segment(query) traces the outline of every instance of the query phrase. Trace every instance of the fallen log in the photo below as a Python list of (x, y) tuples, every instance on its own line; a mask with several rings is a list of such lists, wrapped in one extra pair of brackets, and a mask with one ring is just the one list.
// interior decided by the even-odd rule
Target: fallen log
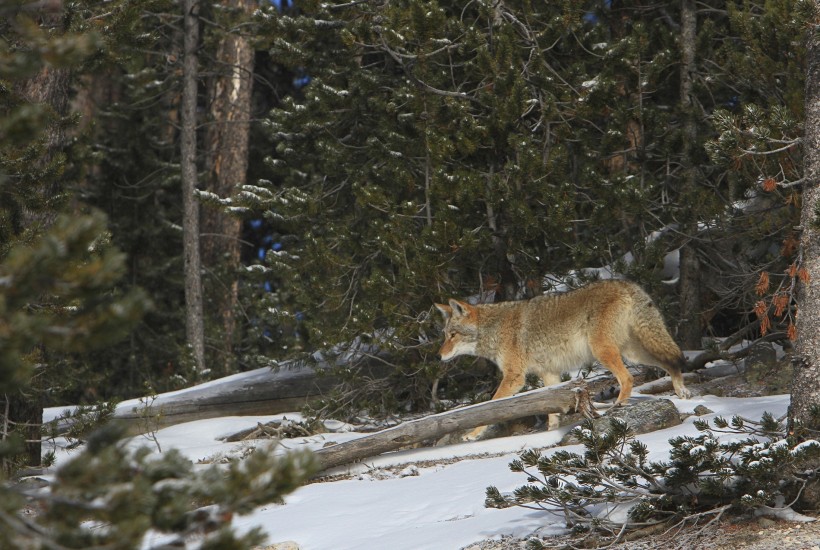
[(437, 439), (449, 433), (507, 421), (538, 414), (564, 414), (575, 411), (592, 411), (592, 406), (588, 391), (583, 383), (575, 383), (576, 387), (563, 386), (542, 388), (507, 397), (436, 414), (408, 422), (350, 441), (326, 447), (315, 452), (320, 462), (322, 471), (377, 455), (429, 439)]
[[(130, 434), (139, 434), (182, 423), (225, 416), (247, 416), (270, 415), (301, 410), (311, 400), (329, 391), (341, 383), (340, 378), (331, 374), (331, 365), (325, 362), (307, 366), (286, 362), (277, 371), (266, 367), (230, 376), (181, 390), (161, 394), (151, 397), (127, 400), (118, 404), (112, 418), (125, 424)], [(387, 376), (388, 367), (379, 362), (365, 360), (360, 367), (368, 376), (379, 377)], [(69, 418), (57, 422), (57, 430), (62, 434), (75, 421)]]
[(307, 404), (308, 400), (329, 390), (339, 383), (338, 378), (328, 375), (319, 375), (315, 368), (304, 366), (276, 369), (262, 368), (217, 380), (182, 390), (139, 400), (131, 400), (118, 404), (113, 418), (129, 424), (129, 431), (144, 431), (191, 421), (228, 416), (268, 415), (299, 410)]

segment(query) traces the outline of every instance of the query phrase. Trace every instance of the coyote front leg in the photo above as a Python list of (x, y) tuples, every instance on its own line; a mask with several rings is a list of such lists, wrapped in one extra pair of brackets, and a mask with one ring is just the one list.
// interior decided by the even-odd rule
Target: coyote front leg
[[(519, 391), (525, 384), (525, 378), (523, 370), (513, 371), (508, 370), (504, 372), (501, 383), (492, 398), (494, 400), (513, 395)], [(488, 426), (479, 426), (461, 438), (465, 441), (474, 441), (480, 438), (486, 430)]]

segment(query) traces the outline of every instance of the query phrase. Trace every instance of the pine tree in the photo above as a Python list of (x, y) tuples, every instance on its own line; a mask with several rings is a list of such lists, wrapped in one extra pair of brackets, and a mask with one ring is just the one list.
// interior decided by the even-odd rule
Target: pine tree
[(123, 273), (124, 257), (106, 242), (105, 218), (96, 212), (79, 218), (59, 217), (49, 231), (32, 245), (17, 245), (6, 256), (0, 265), (2, 276), (2, 314), (4, 327), (2, 344), (4, 391), (26, 383), (33, 374), (32, 368), (43, 369), (46, 355), (56, 351), (75, 352), (87, 347), (103, 347), (121, 339), (146, 308), (147, 300), (143, 293), (135, 290), (127, 295), (105, 293)]
[(199, 67), (198, 54), (200, 43), (200, 4), (193, 0), (187, 0), (182, 4), (183, 16), (183, 38), (182, 95), (180, 119), (180, 160), (183, 212), (182, 224), (183, 228), (183, 254), (184, 258), (186, 342), (190, 349), (197, 371), (203, 373), (208, 369), (205, 360), (205, 336), (202, 285), (202, 268), (200, 250), (200, 221), (199, 204), (196, 198), (196, 190), (198, 186), (198, 159), (197, 148)]
[[(129, 272), (121, 286), (141, 286), (150, 292), (158, 307), (149, 313), (123, 346), (93, 357), (97, 372), (108, 371), (114, 383), (98, 390), (107, 398), (141, 395), (147, 385), (154, 391), (171, 390), (210, 376), (207, 370), (198, 370), (186, 342), (184, 310), (179, 308), (184, 292), (182, 245), (183, 212), (180, 173), (179, 131), (182, 93), (178, 76), (182, 66), (182, 20), (170, 15), (178, 8), (174, 2), (154, 1), (109, 3), (103, 8), (90, 2), (83, 13), (86, 23), (93, 21), (103, 29), (103, 46), (88, 68), (82, 84), (84, 115), (95, 122), (89, 127), (92, 168), (82, 192), (83, 199), (108, 213), (114, 242), (130, 255)], [(197, 109), (205, 105), (204, 80), (214, 73), (213, 38), (207, 33), (198, 46), (203, 75), (197, 84)], [(206, 320), (205, 349), (218, 349), (222, 344), (221, 317)], [(199, 116), (195, 130), (200, 143), (211, 125)], [(202, 3), (199, 17), (204, 20), (214, 17), (211, 3)], [(196, 172), (201, 179), (205, 163), (203, 154), (196, 159)], [(235, 285), (229, 280), (219, 279), (219, 292)], [(199, 198), (193, 198), (190, 207), (199, 211)], [(217, 27), (210, 20), (205, 29)], [(219, 361), (230, 363), (223, 355)]]
[[(241, 31), (256, 3), (245, 0), (237, 0), (227, 5), (221, 19), (225, 30), (219, 38), (215, 58), (217, 73), (210, 84), (211, 92), (210, 123), (205, 136), (210, 177), (207, 186), (208, 192), (227, 197), (240, 185), (245, 183), (248, 171), (250, 130), (252, 115), (252, 85), (255, 54), (249, 33)], [(235, 370), (236, 360), (234, 348), (237, 337), (236, 311), (238, 307), (241, 224), (241, 220), (219, 208), (202, 208), (202, 240), (203, 264), (208, 272), (205, 291), (206, 303), (215, 310), (213, 324), (219, 328), (217, 341), (222, 342), (212, 363), (214, 368), (227, 373)]]
[[(190, 352), (185, 344), (184, 313), (178, 306), (184, 291), (181, 260), (182, 220), (178, 140), (181, 102), (180, 71), (183, 57), (181, 21), (170, 15), (177, 8), (173, 2), (158, 1), (109, 3), (101, 14), (89, 5), (85, 18), (105, 22), (102, 48), (83, 87), (89, 99), (88, 116), (96, 121), (90, 132), (94, 167), (82, 197), (107, 213), (112, 223), (112, 238), (132, 259), (124, 285), (138, 285), (147, 289), (159, 306), (148, 314), (124, 346), (99, 356), (98, 369), (114, 370), (117, 384), (103, 389), (106, 397), (127, 397), (143, 391), (144, 383), (157, 391), (173, 389), (231, 369), (247, 367), (237, 352), (227, 353), (226, 326), (236, 325), (234, 340), (247, 348), (265, 344), (250, 341), (258, 327), (247, 325), (256, 303), (245, 300), (240, 309), (249, 314), (230, 321), (237, 308), (234, 291), (252, 292), (251, 284), (240, 283), (236, 263), (239, 258), (239, 219), (222, 214), (222, 208), (201, 208), (205, 283), (205, 346), (212, 368), (196, 373)], [(241, 156), (240, 147), (218, 141), (231, 134), (247, 134), (251, 114), (226, 113), (225, 104), (235, 108), (228, 86), (217, 103), (204, 90), (216, 90), (218, 82), (233, 82), (234, 65), (218, 57), (227, 55), (224, 44), (244, 42), (243, 56), (253, 55), (254, 26), (247, 15), (208, 2), (200, 4), (200, 19), (205, 22), (198, 52), (201, 71), (197, 101), (199, 111), (221, 105), (222, 114), (199, 118), (196, 130), (201, 152), (197, 160), (200, 185), (211, 190), (197, 196), (196, 203), (207, 203), (214, 183), (217, 174), (229, 189), (237, 183), (232, 173)], [(261, 78), (254, 113), (265, 112), (258, 104), (270, 100), (264, 96), (277, 88), (276, 75), (268, 75), (274, 82)], [(257, 160), (267, 141), (256, 137), (250, 144)], [(210, 218), (219, 218), (231, 232), (209, 225)], [(249, 67), (240, 70), (245, 85), (250, 83)], [(260, 159), (248, 168), (259, 174)], [(234, 122), (219, 121), (222, 116), (238, 120)]]
[[(33, 517), (18, 512), (26, 500), (19, 490), (0, 484), (0, 545), (5, 548), (54, 547), (79, 549), (102, 546), (125, 549), (139, 547), (156, 548), (197, 543), (197, 547), (241, 549), (253, 547), (264, 542), (265, 535), (257, 528), (241, 535), (235, 533), (231, 525), (234, 515), (248, 514), (263, 503), (280, 502), (283, 496), (297, 488), (316, 469), (311, 453), (295, 452), (282, 457), (260, 450), (224, 466), (216, 464), (203, 468), (196, 467), (176, 450), (170, 450), (157, 457), (146, 447), (131, 451), (122, 439), (125, 433), (114, 424), (89, 436), (86, 448), (58, 470), (49, 491), (26, 496), (40, 508), (41, 513)], [(91, 529), (88, 524), (105, 524), (105, 529)]]
[[(19, 6), (3, 7), (3, 37), (15, 36), (14, 43), (4, 42), (0, 55), (3, 131), (0, 135), (0, 289), (0, 394), (6, 402), (11, 392), (32, 387), (32, 376), (58, 393), (76, 362), (73, 357), (118, 342), (140, 318), (150, 303), (144, 292), (134, 288), (124, 292), (116, 286), (126, 269), (126, 257), (111, 244), (105, 217), (96, 210), (78, 206), (70, 215), (59, 213), (66, 201), (55, 199), (56, 177), (66, 182), (80, 170), (70, 162), (80, 159), (63, 146), (42, 155), (51, 141), (50, 125), (66, 125), (47, 105), (31, 103), (31, 98), (14, 93), (8, 84), (46, 67), (73, 66), (99, 42), (99, 35), (46, 33)], [(195, 470), (192, 464), (173, 451), (156, 459), (147, 450), (127, 451), (121, 428), (112, 425), (88, 438), (86, 449), (57, 472), (50, 490), (29, 496), (21, 486), (0, 482), (0, 547), (85, 548), (102, 545), (125, 549), (142, 545), (148, 529), (165, 534), (168, 544), (196, 540), (202, 548), (245, 548), (263, 541), (258, 529), (239, 536), (230, 527), (232, 515), (247, 513), (260, 504), (278, 500), (313, 472), (311, 456), (300, 453), (280, 459), (259, 451), (240, 463)], [(4, 475), (20, 463), (24, 439), (39, 439), (39, 432), (27, 433), (4, 413), (0, 449)], [(21, 513), (21, 506), (34, 501), (42, 512), (34, 518)], [(27, 209), (49, 223), (25, 226)], [(105, 522), (106, 529), (88, 529), (89, 522)], [(39, 464), (39, 446), (31, 460)]]
[[(805, 34), (814, 9), (814, 2), (784, 1), (761, 5), (727, 5), (731, 33), (739, 39), (725, 42), (717, 58), (726, 80), (733, 83), (734, 96), (715, 111), (712, 117), (717, 138), (707, 142), (706, 148), (718, 179), (724, 181), (732, 209), (721, 216), (717, 230), (723, 241), (740, 251), (729, 256), (735, 282), (730, 284), (729, 274), (709, 284), (721, 295), (714, 307), (716, 311), (731, 309), (743, 311), (747, 337), (780, 330), (793, 340), (795, 336), (793, 297), (799, 278), (805, 276), (797, 254), (799, 235), (794, 229), (799, 223), (800, 187), (802, 179), (800, 141), (800, 120), (804, 118), (803, 91), (805, 79)], [(727, 245), (717, 247), (715, 257), (725, 257)]]
[[(517, 52), (512, 45), (519, 40), (510, 24), (493, 34), (469, 29), (476, 22), (483, 29), (494, 26), (492, 9), (474, 7), (466, 12), (467, 20), (458, 21), (448, 9), (416, 2), (381, 7), (365, 5), (296, 17), (271, 14), (274, 58), (296, 70), (302, 65), (312, 78), (303, 102), (292, 97), (273, 113), (270, 130), (280, 145), (271, 161), (276, 179), (286, 186), (280, 195), (267, 196), (256, 188), (246, 188), (236, 203), (268, 208), (270, 219), (299, 239), (269, 257), (273, 273), (287, 275), (282, 285), (294, 299), (283, 315), (304, 320), (299, 327), (311, 346), (329, 349), (340, 344), (409, 350), (418, 362), (419, 332), (430, 329), (424, 312), (438, 295), (474, 292), (477, 283), (508, 297), (532, 293), (530, 280), (549, 258), (539, 256), (543, 236), (565, 218), (558, 209), (550, 213), (548, 206), (566, 199), (560, 184), (548, 185), (540, 169), (550, 125), (539, 124), (544, 100), (536, 86), (506, 71)], [(507, 251), (508, 242), (523, 241), (523, 250)], [(298, 35), (311, 36), (299, 44), (287, 41)], [(464, 45), (451, 40), (448, 36), (463, 36)], [(479, 251), (495, 251), (488, 259)], [(323, 7), (303, 6), (305, 12)]]
[[(71, 69), (95, 47), (94, 36), (71, 32), (68, 18), (57, 8), (31, 14), (23, 6), (13, 5), (6, 8), (1, 30), (4, 36), (0, 74), (4, 80), (2, 104), (6, 132), (0, 139), (0, 195), (3, 199), (0, 209), (0, 261), (21, 246), (34, 242), (52, 228), (59, 213), (68, 201), (69, 193), (68, 185), (77, 178), (78, 148), (69, 146), (68, 130), (73, 124), (67, 112)], [(26, 460), (33, 465), (40, 462), (39, 438), (43, 401), (50, 368), (58, 368), (58, 358), (49, 356), (39, 341), (28, 341), (30, 361), (43, 364), (42, 372), (30, 382), (26, 376), (25, 394), (20, 388), (3, 394), (3, 440), (12, 430), (26, 441)], [(45, 316), (56, 313), (52, 309), (70, 305), (54, 303), (49, 295), (36, 296), (23, 292), (26, 303), (13, 303), (5, 314), (16, 317), (20, 308), (43, 309)], [(12, 354), (17, 350), (12, 342), (19, 327), (5, 331)], [(9, 365), (18, 380), (22, 364), (15, 361)], [(21, 282), (8, 278), (4, 286), (18, 286)], [(32, 330), (32, 337), (43, 337), (36, 330)], [(4, 460), (4, 471), (9, 468)]]
[[(88, 3), (80, 18), (85, 26), (98, 29), (103, 45), (87, 65), (79, 87), (82, 93), (83, 116), (93, 122), (88, 129), (90, 169), (84, 185), (79, 190), (82, 200), (104, 211), (109, 217), (112, 242), (128, 255), (127, 274), (118, 285), (124, 290), (136, 286), (146, 289), (156, 305), (121, 345), (86, 358), (95, 379), (95, 392), (99, 398), (114, 399), (143, 395), (147, 386), (156, 392), (176, 389), (198, 379), (185, 338), (184, 287), (182, 248), (182, 200), (178, 144), (181, 94), (179, 75), (183, 58), (181, 20), (173, 15), (178, 8), (177, 3), (158, 0), (140, 2)], [(98, 373), (105, 373), (103, 383)]]
[[(59, 391), (60, 379), (65, 380), (71, 374), (62, 372), (59, 379), (54, 379), (54, 374), (67, 366), (59, 359), (66, 354), (84, 352), (113, 344), (124, 337), (149, 305), (146, 296), (136, 289), (125, 295), (111, 292), (111, 287), (122, 276), (124, 256), (105, 242), (106, 231), (104, 218), (99, 213), (74, 218), (58, 217), (49, 231), (31, 245), (21, 244), (14, 247), (0, 264), (0, 328), (0, 355), (3, 365), (0, 389), (7, 404), (3, 418), (3, 441), (10, 437), (28, 441), (25, 456), (16, 458), (31, 465), (40, 465), (40, 421), (20, 416), (20, 409), (11, 406), (15, 395), (34, 404), (38, 418), (42, 418), (42, 390)], [(4, 472), (14, 469), (14, 463), (4, 458)]]

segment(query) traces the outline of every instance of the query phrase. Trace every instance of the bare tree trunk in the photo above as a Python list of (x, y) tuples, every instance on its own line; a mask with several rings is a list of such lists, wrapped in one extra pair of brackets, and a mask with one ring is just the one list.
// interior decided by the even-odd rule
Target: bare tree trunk
[[(59, 119), (68, 115), (69, 109), (71, 74), (69, 69), (52, 67), (45, 65), (37, 73), (15, 85), (15, 92), (33, 105), (43, 105), (51, 109), (55, 119), (48, 126), (44, 152), (37, 161), (38, 167), (42, 169), (55, 162), (67, 143), (66, 126)], [(42, 204), (48, 205), (37, 212), (29, 211), (22, 212), (22, 228), (30, 234), (39, 234), (50, 228), (59, 213), (56, 203), (64, 192), (59, 178), (54, 178), (51, 184), (39, 189)], [(43, 29), (64, 31), (63, 13), (61, 11), (44, 15), (40, 24)]]
[(492, 233), (492, 238), (495, 260), (495, 264), (498, 280), (494, 282), (495, 302), (516, 300), (518, 288), (517, 280), (509, 254), (506, 238), (506, 229), (503, 225), (503, 221), (499, 225), (499, 215), (493, 207), (491, 202), (492, 192), (492, 183), (494, 172), (494, 166), (491, 166), (486, 185), (487, 193), (486, 207), (488, 226)]
[(186, 309), (186, 331), (187, 343), (191, 348), (197, 368), (201, 371), (205, 369), (203, 304), (201, 280), (201, 265), (199, 245), (199, 205), (195, 195), (197, 184), (197, 172), (196, 117), (198, 80), (197, 53), (199, 38), (198, 2), (194, 0), (184, 0), (184, 33), (183, 88), (181, 122), (181, 168), (183, 199), (183, 237)]
[[(803, 146), (804, 164), (804, 183), (802, 198), (800, 254), (803, 269), (808, 271), (810, 278), (799, 285), (798, 292), (799, 314), (797, 318), (797, 338), (795, 343), (794, 370), (789, 417), (789, 432), (801, 439), (817, 439), (820, 426), (817, 410), (820, 405), (820, 228), (817, 223), (818, 209), (820, 205), (820, 32), (816, 23), (809, 34), (807, 52), (807, 68)], [(815, 510), (820, 504), (820, 481), (811, 480), (802, 493), (801, 506)], [(816, 462), (813, 467), (820, 467)]]
[[(210, 175), (209, 190), (222, 198), (232, 195), (236, 187), (246, 182), (251, 111), (252, 76), (254, 61), (254, 51), (248, 39), (235, 32), (228, 32), (220, 41), (217, 53), (217, 63), (220, 67), (212, 93), (211, 115), (212, 119), (208, 136)], [(213, 280), (208, 287), (209, 302), (218, 316), (222, 329), (220, 353), (225, 372), (230, 372), (233, 361), (232, 347), (235, 329), (235, 310), (238, 300), (238, 281), (236, 275), (240, 261), (240, 246), (241, 222), (220, 209), (203, 209), (202, 228), (202, 244), (203, 262)], [(249, 13), (258, 3), (248, 0), (230, 0), (225, 6)]]
[(820, 405), (820, 229), (817, 223), (817, 213), (820, 206), (820, 33), (815, 26), (808, 43), (808, 67), (805, 104), (806, 108), (803, 143), (804, 165), (804, 186), (802, 198), (802, 225), (801, 247), (802, 267), (808, 271), (810, 279), (799, 287), (799, 313), (797, 321), (797, 338), (795, 346), (795, 365), (790, 412), (793, 423), (813, 429), (820, 429), (818, 421), (812, 414), (812, 408)]
[[(684, 178), (681, 194), (682, 200), (691, 206), (696, 200), (697, 173), (693, 156), (693, 147), (697, 139), (697, 125), (693, 92), (693, 75), (696, 69), (696, 38), (697, 20), (694, 0), (681, 0), (681, 24), (680, 45), (681, 51), (680, 84), (681, 110), (684, 116), (683, 127), (683, 154)], [(700, 299), (700, 268), (694, 239), (682, 245), (680, 252), (680, 317), (678, 335), (679, 342), (684, 349), (697, 349), (701, 348)], [(697, 233), (697, 221), (695, 212), (688, 212), (686, 216), (684, 231), (691, 238)]]

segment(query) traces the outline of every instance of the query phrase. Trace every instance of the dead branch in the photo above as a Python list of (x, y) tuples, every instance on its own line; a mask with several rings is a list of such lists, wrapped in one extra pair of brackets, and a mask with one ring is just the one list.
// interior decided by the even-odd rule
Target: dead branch
[(707, 363), (718, 360), (736, 361), (748, 355), (755, 346), (762, 343), (787, 340), (789, 336), (784, 332), (774, 332), (767, 335), (756, 340), (749, 345), (735, 352), (724, 351), (723, 346), (714, 350), (706, 350), (688, 362), (687, 369), (689, 372), (703, 369)]

